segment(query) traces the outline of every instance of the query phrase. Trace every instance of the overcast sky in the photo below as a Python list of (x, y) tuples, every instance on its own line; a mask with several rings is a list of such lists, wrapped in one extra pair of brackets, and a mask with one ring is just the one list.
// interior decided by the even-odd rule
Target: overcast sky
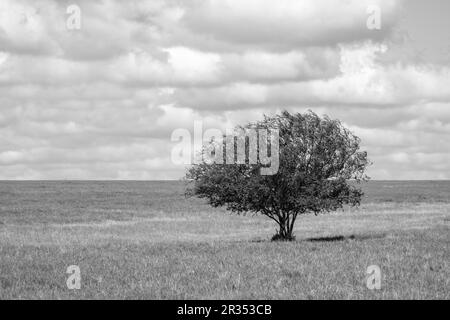
[[(193, 130), (193, 120), (203, 120), (207, 126), (222, 129), (286, 109), (290, 111), (310, 110), (339, 119), (360, 137), (373, 163), (368, 174), (374, 179), (450, 179), (450, 1), (318, 0), (249, 0), (51, 1), (0, 0), (0, 179), (176, 179), (183, 176), (184, 168), (171, 163), (171, 132), (178, 127)], [(81, 29), (68, 29), (66, 9), (71, 4), (77, 4), (81, 10)], [(377, 5), (381, 10), (381, 30), (367, 29), (369, 5)]]

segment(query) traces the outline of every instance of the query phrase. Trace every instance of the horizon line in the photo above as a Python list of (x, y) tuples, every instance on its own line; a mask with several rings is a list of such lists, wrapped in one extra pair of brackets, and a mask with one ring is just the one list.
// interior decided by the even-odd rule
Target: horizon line
[[(0, 182), (184, 182), (183, 177), (178, 179), (151, 179), (153, 180), (145, 179), (87, 179), (0, 179)], [(375, 181), (379, 182), (388, 181), (398, 182), (407, 181), (450, 181), (450, 179), (371, 179), (367, 181), (361, 181), (364, 182), (368, 182)]]

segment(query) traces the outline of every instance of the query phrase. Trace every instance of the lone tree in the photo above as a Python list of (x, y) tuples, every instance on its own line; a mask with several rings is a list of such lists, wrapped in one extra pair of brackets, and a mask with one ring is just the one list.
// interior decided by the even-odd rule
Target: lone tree
[[(210, 156), (189, 168), (185, 177), (193, 183), (186, 194), (208, 199), (209, 204), (215, 207), (224, 206), (229, 210), (238, 214), (252, 213), (265, 215), (276, 222), (279, 228), (271, 240), (294, 240), (293, 231), (295, 222), (298, 215), (310, 213), (319, 214), (337, 210), (345, 205), (358, 206), (363, 193), (357, 186), (359, 182), (369, 180), (364, 171), (369, 164), (366, 151), (360, 151), (360, 139), (343, 126), (340, 121), (331, 119), (327, 116), (321, 117), (311, 111), (303, 114), (292, 114), (285, 111), (280, 115), (265, 118), (261, 121), (237, 128), (240, 133), (234, 137), (222, 136), (223, 148), (220, 157), (236, 160), (238, 156), (237, 141), (244, 141), (245, 149), (245, 162), (210, 161)], [(261, 175), (261, 168), (267, 167), (268, 163), (263, 163), (260, 152), (267, 152), (267, 148), (261, 148), (265, 138), (269, 145), (275, 142), (269, 138), (260, 134), (256, 145), (258, 156), (256, 163), (250, 161), (252, 142), (246, 131), (251, 129), (265, 129), (271, 132), (278, 132), (278, 170), (273, 174)], [(218, 140), (211, 139), (202, 154), (214, 155), (217, 151)], [(235, 141), (234, 148), (226, 148), (226, 143)]]

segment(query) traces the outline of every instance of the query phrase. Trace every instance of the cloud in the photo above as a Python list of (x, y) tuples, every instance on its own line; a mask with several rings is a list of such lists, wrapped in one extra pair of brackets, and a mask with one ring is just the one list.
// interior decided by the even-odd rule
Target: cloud
[(182, 88), (176, 91), (175, 95), (179, 105), (202, 109), (238, 109), (244, 106), (248, 107), (306, 105), (315, 106), (319, 105), (338, 106), (353, 105), (363, 107), (368, 106), (389, 107), (404, 106), (415, 102), (446, 101), (450, 100), (450, 88), (442, 84), (450, 82), (450, 68), (446, 67), (437, 68), (429, 66), (410, 66), (404, 67), (399, 64), (389, 65), (384, 65), (377, 62), (377, 57), (387, 49), (383, 46), (369, 42), (354, 45), (341, 47), (340, 56), (339, 72), (336, 76), (331, 78), (285, 81), (280, 81), (273, 83), (251, 83), (238, 78), (239, 82), (212, 88)]
[[(276, 1), (266, 0), (251, 0), (247, 1), (231, 0), (199, 0), (197, 5), (188, 7), (183, 15), (182, 22), (194, 32), (209, 36), (220, 41), (248, 46), (261, 46), (274, 49), (286, 49), (294, 47), (336, 44), (344, 42), (383, 37), (389, 32), (401, 7), (401, 2), (386, 0), (367, 1), (363, 0), (340, 1), (330, 0), (319, 1), (309, 0), (305, 1), (287, 0)], [(375, 5), (379, 7), (383, 15), (383, 27), (381, 32), (377, 33), (370, 32), (366, 26), (368, 16), (367, 9), (369, 5)]]
[[(0, 179), (161, 179), (182, 177), (185, 167), (172, 164), (170, 157), (173, 144), (170, 140), (173, 129), (184, 128), (192, 132), (194, 121), (203, 120), (205, 128), (224, 129), (288, 109), (295, 112), (309, 109), (340, 119), (360, 136), (374, 163), (370, 173), (375, 178), (449, 178), (450, 167), (448, 159), (450, 124), (450, 71), (449, 65), (408, 58), (415, 53), (397, 39), (405, 32), (398, 26), (408, 8), (407, 2), (386, 0), (306, 1), (171, 0), (125, 1), (76, 1), (81, 9), (81, 30), (70, 30), (66, 28), (67, 7), (72, 1), (30, 0), (5, 0), (0, 3)], [(368, 4), (381, 7), (382, 30), (369, 30), (366, 26)]]

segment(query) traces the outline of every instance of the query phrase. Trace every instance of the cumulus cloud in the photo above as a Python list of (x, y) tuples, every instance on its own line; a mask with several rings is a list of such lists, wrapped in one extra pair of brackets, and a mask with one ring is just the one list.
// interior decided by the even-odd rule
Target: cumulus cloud
[(339, 74), (332, 78), (306, 80), (302, 81), (277, 82), (272, 84), (241, 82), (236, 82), (229, 85), (207, 89), (191, 88), (178, 90), (176, 94), (181, 104), (190, 102), (189, 107), (206, 109), (211, 108), (221, 109), (226, 108), (239, 108), (243, 105), (257, 107), (275, 105), (325, 105), (357, 105), (363, 107), (369, 105), (374, 105), (391, 107), (402, 106), (418, 101), (447, 101), (450, 97), (450, 87), (443, 85), (445, 83), (450, 83), (450, 68), (446, 67), (419, 66), (383, 65), (376, 62), (377, 55), (387, 50), (384, 46), (369, 42), (355, 45), (341, 47), (340, 54)]
[[(230, 0), (205, 0), (187, 8), (182, 20), (189, 28), (198, 33), (208, 35), (216, 39), (232, 43), (242, 44), (246, 47), (254, 45), (259, 45), (274, 49), (289, 48), (303, 46), (336, 44), (348, 41), (360, 40), (373, 37), (378, 38), (383, 36), (390, 31), (400, 8), (400, 1), (380, 0), (373, 1), (359, 0), (344, 1), (328, 0), (319, 1), (311, 0), (302, 1), (290, 0), (273, 1), (269, 0), (252, 0), (248, 1)], [(383, 11), (383, 22), (385, 26), (380, 33), (374, 33), (366, 28), (367, 11), (368, 5), (375, 5)]]
[[(171, 0), (123, 1), (108, 0), (97, 2), (82, 0), (74, 1), (81, 9), (81, 29), (71, 30), (66, 27), (67, 8), (73, 1), (32, 0), (5, 0), (0, 3), (0, 179), (155, 179), (180, 178), (185, 168), (171, 163), (171, 134), (177, 127), (193, 131), (194, 121), (203, 121), (205, 128), (224, 129), (287, 109), (294, 112), (310, 109), (340, 119), (360, 136), (374, 163), (370, 174), (377, 179), (450, 178), (449, 151), (450, 117), (450, 67), (439, 59), (437, 64), (408, 58), (415, 53), (397, 39), (406, 32), (401, 24), (408, 9), (408, 2), (390, 0), (306, 1)], [(382, 26), (380, 30), (369, 30), (366, 25), (369, 4), (381, 9)]]

